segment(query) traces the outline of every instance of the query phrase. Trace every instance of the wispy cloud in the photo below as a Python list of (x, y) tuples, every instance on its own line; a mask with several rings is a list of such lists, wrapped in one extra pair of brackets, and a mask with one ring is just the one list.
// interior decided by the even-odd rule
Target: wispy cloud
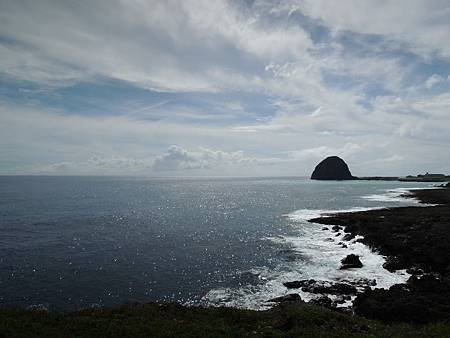
[(369, 163), (368, 153), (375, 151), (374, 157), (387, 159), (401, 153), (405, 163), (417, 171), (427, 165), (441, 168), (443, 162), (450, 162), (446, 149), (450, 142), (449, 132), (450, 12), (445, 1), (359, 1), (355, 0), (251, 1), (136, 1), (80, 1), (75, 3), (45, 1), (4, 1), (0, 5), (0, 132), (1, 172), (21, 171), (34, 165), (53, 166), (67, 171), (101, 167), (93, 158), (103, 159), (114, 171), (126, 173), (152, 169), (217, 173), (245, 164), (241, 172), (265, 174), (307, 174), (319, 157), (334, 154), (350, 157), (361, 163)]
[(329, 156), (337, 155), (346, 158), (350, 157), (362, 150), (362, 148), (359, 144), (347, 143), (343, 147), (339, 148), (324, 146), (306, 149), (290, 151), (288, 153), (290, 157), (295, 159), (302, 160), (311, 159), (319, 160)]

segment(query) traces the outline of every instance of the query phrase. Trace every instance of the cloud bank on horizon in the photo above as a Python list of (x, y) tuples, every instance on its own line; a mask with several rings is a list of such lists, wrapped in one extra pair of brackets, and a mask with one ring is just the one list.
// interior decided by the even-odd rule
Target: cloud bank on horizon
[(127, 174), (150, 175), (309, 175), (316, 163), (329, 154), (345, 157), (355, 175), (403, 175), (427, 171), (450, 172), (450, 3), (439, 0), (344, 1), (321, 0), (254, 1), (242, 0), (219, 1), (198, 0), (176, 1), (111, 0), (53, 1), (6, 1), (0, 4), (0, 174)]

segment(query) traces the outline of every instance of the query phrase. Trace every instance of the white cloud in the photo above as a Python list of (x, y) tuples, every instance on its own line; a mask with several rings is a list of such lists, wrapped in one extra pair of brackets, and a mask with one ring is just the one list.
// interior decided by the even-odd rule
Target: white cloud
[(129, 174), (148, 174), (153, 163), (151, 160), (119, 157), (102, 158), (95, 156), (85, 161), (66, 161), (54, 163), (46, 165), (35, 165), (26, 168), (34, 173), (55, 174), (66, 174), (70, 175), (75, 174), (83, 174), (87, 175), (91, 174), (102, 175), (107, 175), (122, 174), (125, 172)]
[(322, 159), (329, 156), (338, 156), (348, 158), (361, 151), (363, 149), (360, 145), (352, 143), (348, 143), (343, 146), (339, 148), (335, 148), (326, 146), (322, 146), (313, 148), (291, 151), (288, 152), (289, 156), (297, 160), (304, 160), (313, 158), (314, 159)]
[[(223, 114), (213, 114), (208, 107), (180, 107), (167, 100), (137, 108), (132, 105), (119, 116), (112, 116), (105, 107), (100, 117), (52, 109), (35, 102), (22, 103), (5, 96), (8, 103), (0, 102), (0, 156), (12, 163), (36, 163), (68, 171), (110, 170), (127, 172), (151, 169), (223, 173), (229, 167), (242, 167), (242, 173), (281, 174), (307, 174), (318, 157), (332, 155), (350, 156), (358, 163), (367, 163), (370, 150), (376, 150), (375, 158), (387, 159), (396, 154), (405, 154), (404, 159), (420, 158), (421, 163), (432, 163), (432, 152), (447, 158), (450, 97), (447, 92), (436, 93), (449, 71), (436, 67), (435, 73), (426, 80), (417, 70), (424, 57), (430, 65), (436, 56), (444, 69), (450, 57), (448, 6), (444, 1), (343, 1), (316, 0), (274, 2), (261, 0), (253, 2), (225, 1), (164, 1), (114, 0), (107, 3), (100, 1), (80, 1), (75, 4), (42, 0), (0, 3), (0, 73), (7, 81), (22, 80), (34, 81), (39, 88), (94, 81), (98, 78), (119, 79), (138, 87), (178, 93), (193, 102), (201, 91), (225, 96), (236, 93), (258, 95), (256, 100), (267, 101), (267, 112), (252, 114), (237, 98), (209, 104)], [(308, 16), (308, 20), (331, 30), (331, 35), (318, 41), (296, 17), (297, 10)], [(303, 149), (287, 153), (286, 149)]]
[(425, 85), (428, 89), (430, 89), (437, 84), (444, 82), (445, 80), (442, 76), (435, 74), (433, 74), (426, 80)]
[[(216, 91), (228, 86), (229, 74), (244, 74), (246, 65), (235, 67), (245, 58), (251, 59), (255, 57), (258, 63), (273, 59), (281, 61), (301, 57), (311, 45), (311, 41), (303, 30), (295, 26), (279, 29), (264, 25), (257, 16), (250, 13), (244, 15), (226, 1), (128, 1), (114, 0), (105, 6), (105, 2), (97, 1), (80, 2), (75, 6), (62, 2), (43, 1), (38, 3), (33, 1), (3, 3), (0, 7), (0, 30), (11, 42), (1, 46), (2, 60), (0, 64), (0, 70), (17, 78), (38, 81), (61, 81), (98, 76), (115, 78), (131, 82), (146, 88), (174, 91)], [(220, 78), (226, 74), (225, 79)]]
[[(105, 8), (104, 3), (96, 1), (81, 2), (76, 6), (70, 6), (66, 3), (43, 2), (7, 3), (0, 6), (0, 30), (13, 42), (1, 45), (3, 57), (0, 63), (0, 70), (15, 78), (64, 84), (100, 76), (120, 79), (147, 88), (165, 91), (192, 91), (215, 92), (231, 90), (250, 91), (273, 95), (300, 96), (314, 104), (331, 96), (329, 90), (323, 82), (322, 71), (326, 69), (364, 78), (376, 79), (390, 86), (396, 86), (403, 73), (398, 69), (399, 63), (396, 59), (370, 58), (360, 56), (357, 60), (344, 58), (338, 44), (331, 49), (322, 50), (324, 46), (314, 45), (308, 33), (295, 23), (287, 21), (290, 11), (287, 7), (279, 5), (278, 14), (286, 17), (282, 24), (271, 21), (268, 16), (276, 12), (277, 5), (260, 1), (245, 9), (227, 1), (123, 1), (115, 0)], [(333, 97), (339, 97), (337, 91)]]
[(396, 154), (386, 157), (380, 158), (378, 158), (371, 160), (365, 162), (366, 165), (380, 164), (384, 164), (388, 163), (397, 162), (403, 161), (405, 158), (406, 157)]
[(336, 32), (344, 30), (366, 34), (379, 34), (398, 41), (413, 51), (428, 57), (434, 53), (438, 53), (446, 57), (450, 56), (450, 11), (447, 0), (391, 0), (380, 2), (372, 1), (344, 0), (340, 1), (328, 0), (305, 0), (303, 1), (292, 1), (295, 6), (299, 6), (305, 13), (321, 20)]
[(149, 175), (168, 175), (179, 174), (185, 172), (198, 171), (221, 168), (222, 170), (225, 168), (236, 170), (257, 165), (270, 165), (281, 159), (259, 158), (245, 156), (243, 151), (228, 152), (220, 150), (213, 150), (200, 147), (196, 150), (189, 150), (180, 146), (172, 145), (163, 153), (151, 158), (140, 158), (120, 157), (116, 156), (110, 157), (104, 157), (94, 156), (86, 160), (76, 161), (66, 161), (40, 165), (34, 165), (23, 167), (33, 173), (56, 174), (91, 174), (110, 175), (128, 173), (126, 174)]

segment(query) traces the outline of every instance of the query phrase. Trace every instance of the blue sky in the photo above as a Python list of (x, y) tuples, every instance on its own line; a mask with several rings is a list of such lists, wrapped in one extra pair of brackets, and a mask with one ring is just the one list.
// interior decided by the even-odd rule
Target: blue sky
[(322, 0), (286, 1), (137, 1), (31, 1), (1, 1), (0, 7), (0, 174), (125, 175), (173, 176), (218, 175), (258, 176), (267, 175), (309, 175), (316, 163), (329, 154), (342, 156), (357, 175), (404, 175), (425, 172), (450, 172), (450, 4), (446, 1), (397, 0), (393, 1)]

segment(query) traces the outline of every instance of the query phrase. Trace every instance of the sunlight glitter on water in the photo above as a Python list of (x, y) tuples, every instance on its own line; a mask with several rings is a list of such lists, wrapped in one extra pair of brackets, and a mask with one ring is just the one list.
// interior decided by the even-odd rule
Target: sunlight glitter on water
[[(308, 220), (337, 213), (363, 211), (384, 208), (382, 207), (355, 207), (350, 209), (333, 210), (301, 209), (285, 215), (298, 230), (298, 236), (280, 236), (265, 238), (275, 243), (284, 245), (289, 248), (291, 254), (295, 254), (299, 259), (282, 263), (272, 270), (265, 267), (252, 269), (252, 272), (262, 280), (261, 284), (244, 286), (240, 288), (225, 288), (212, 290), (204, 297), (203, 301), (212, 305), (221, 305), (258, 310), (263, 310), (269, 308), (275, 304), (266, 301), (273, 298), (283, 296), (289, 293), (298, 293), (304, 301), (308, 301), (319, 296), (298, 289), (288, 290), (282, 283), (298, 280), (313, 279), (319, 281), (337, 282), (348, 281), (352, 282), (367, 279), (376, 281), (376, 288), (388, 288), (394, 284), (405, 283), (410, 276), (404, 269), (392, 273), (384, 269), (385, 258), (357, 240), (363, 238), (359, 235), (350, 241), (344, 241), (345, 231), (333, 232), (330, 227), (308, 222)], [(380, 195), (380, 201), (401, 201), (407, 204), (415, 204), (414, 200), (404, 198), (405, 188), (387, 190), (385, 195)], [(355, 254), (359, 256), (363, 264), (363, 268), (340, 270), (340, 260), (349, 254)], [(339, 306), (351, 306), (351, 301), (349, 301)], [(343, 247), (341, 243), (345, 243), (347, 247)]]

